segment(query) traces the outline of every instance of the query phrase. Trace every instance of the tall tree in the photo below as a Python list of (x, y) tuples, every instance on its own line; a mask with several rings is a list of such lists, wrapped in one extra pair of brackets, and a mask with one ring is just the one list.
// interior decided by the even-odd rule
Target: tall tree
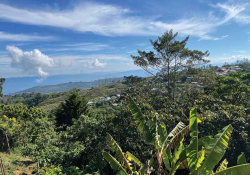
[(0, 78), (0, 96), (2, 96), (2, 91), (4, 81), (5, 83), (5, 78)]
[(55, 113), (56, 118), (58, 126), (63, 126), (61, 125), (70, 126), (73, 124), (72, 120), (73, 118), (77, 119), (83, 114), (88, 114), (89, 112), (88, 106), (87, 104), (88, 102), (86, 98), (80, 96), (77, 90), (73, 90), (66, 101), (61, 103), (56, 110)]
[(156, 52), (151, 51), (149, 52), (138, 50), (139, 56), (135, 56), (131, 55), (132, 59), (134, 60), (134, 64), (139, 66), (146, 71), (152, 75), (156, 75), (150, 70), (156, 70), (158, 74), (165, 75), (168, 81), (167, 87), (168, 85), (168, 92), (170, 98), (174, 98), (175, 94), (174, 95), (175, 89), (175, 84), (177, 80), (177, 73), (182, 70), (188, 67), (192, 67), (199, 64), (210, 62), (205, 58), (209, 56), (209, 51), (204, 52), (196, 50), (189, 50), (186, 46), (189, 36), (187, 36), (184, 40), (180, 41), (176, 40), (178, 33), (174, 34), (172, 30), (166, 32), (160, 37), (155, 41), (151, 40), (150, 41), (153, 47)]

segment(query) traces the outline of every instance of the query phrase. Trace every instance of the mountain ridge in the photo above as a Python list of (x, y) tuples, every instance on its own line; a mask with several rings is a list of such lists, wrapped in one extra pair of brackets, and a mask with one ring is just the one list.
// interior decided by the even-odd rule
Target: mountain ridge
[(24, 91), (19, 91), (12, 94), (11, 95), (26, 93), (50, 93), (61, 92), (65, 92), (75, 88), (78, 89), (84, 90), (85, 89), (89, 89), (93, 87), (97, 87), (99, 86), (106, 85), (117, 82), (121, 81), (123, 78), (121, 77), (119, 78), (110, 78), (97, 80), (90, 82), (73, 82), (63, 83), (52, 85), (47, 85), (37, 86), (23, 90)]
[(3, 94), (6, 95), (14, 94), (17, 92), (24, 91), (24, 90), (38, 86), (49, 85), (53, 85), (71, 82), (81, 82), (79, 81), (86, 82), (92, 82), (96, 80), (101, 79), (119, 77), (128, 76), (132, 75), (142, 77), (147, 77), (148, 75), (144, 70), (140, 69), (136, 70), (121, 72), (99, 72), (88, 74), (82, 74), (62, 75), (55, 75), (47, 77), (47, 79), (42, 82), (38, 83), (37, 84), (36, 80), (38, 77), (20, 77), (6, 78), (6, 80), (4, 84), (3, 85)]

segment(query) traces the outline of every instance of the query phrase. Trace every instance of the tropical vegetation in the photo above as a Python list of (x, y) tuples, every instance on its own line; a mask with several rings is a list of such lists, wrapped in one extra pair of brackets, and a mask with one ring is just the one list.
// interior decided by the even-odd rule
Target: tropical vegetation
[[(231, 65), (226, 64), (222, 67), (238, 66), (241, 71), (234, 71), (224, 76), (219, 75), (220, 69), (216, 66), (206, 65), (208, 53), (189, 49), (185, 46), (189, 38), (177, 42), (177, 35), (170, 31), (152, 42), (155, 52), (138, 51), (140, 56), (132, 56), (135, 63), (153, 74), (145, 78), (134, 76), (123, 77), (122, 81), (109, 83), (83, 90), (75, 89), (65, 92), (51, 93), (47, 94), (39, 93), (27, 93), (0, 96), (0, 155), (5, 174), (29, 173), (54, 175), (69, 174), (75, 175), (82, 174), (101, 174), (105, 175), (116, 174), (193, 174), (197, 175), (210, 174), (226, 175), (235, 174), (249, 174), (250, 150), (250, 102), (250, 65), (248, 60), (241, 60)], [(5, 80), (1, 78), (0, 85), (0, 94)]]

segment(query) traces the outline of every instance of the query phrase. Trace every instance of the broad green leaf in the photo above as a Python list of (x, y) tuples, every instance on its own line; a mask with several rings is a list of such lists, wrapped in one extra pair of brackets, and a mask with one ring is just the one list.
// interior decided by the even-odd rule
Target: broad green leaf
[(198, 139), (198, 143), (199, 151), (202, 150), (202, 147), (206, 148), (210, 143), (212, 139), (212, 137), (210, 136), (205, 136), (207, 137), (203, 137)]
[(237, 159), (237, 164), (239, 165), (248, 163), (246, 161), (246, 160), (244, 152), (242, 152), (241, 155), (239, 155)]
[(221, 163), (219, 167), (217, 168), (216, 172), (217, 172), (227, 169), (227, 165), (228, 163), (227, 159), (224, 159)]
[(184, 123), (183, 122), (179, 122), (171, 132), (169, 133), (168, 138), (170, 138), (174, 137), (181, 131), (186, 127)]
[[(152, 136), (152, 131), (150, 130), (148, 126), (147, 121), (141, 111), (137, 106), (133, 100), (130, 96), (127, 97), (128, 103), (128, 107), (131, 112), (132, 115), (135, 120), (135, 122), (139, 131), (143, 134), (145, 141), (151, 144), (152, 144), (152, 140), (155, 138)], [(153, 132), (155, 132), (154, 130)]]
[(175, 147), (172, 159), (172, 166), (174, 163), (175, 165), (178, 160), (179, 160), (180, 156), (180, 155), (184, 149), (183, 140), (184, 142), (184, 137), (182, 134), (179, 138), (180, 141), (179, 142)]
[(205, 151), (203, 148), (202, 150), (199, 154), (197, 159), (195, 160), (194, 165), (195, 167), (191, 170), (190, 175), (198, 175), (198, 171), (199, 173), (198, 169), (201, 165), (201, 164), (205, 158)]
[(191, 132), (190, 136), (192, 137), (190, 144), (186, 150), (187, 156), (188, 166), (191, 172), (195, 172), (193, 171), (197, 170), (197, 165), (196, 165), (198, 158), (198, 126), (199, 120), (197, 114), (197, 110), (198, 109), (195, 108), (191, 109), (190, 114), (189, 125), (189, 129)]
[[(157, 134), (160, 133), (158, 131), (157, 116), (156, 114), (153, 119), (154, 121), (155, 127), (154, 125), (155, 130), (155, 134), (154, 132), (155, 138), (155, 144), (154, 145), (157, 150), (160, 150), (161, 148), (161, 144), (162, 146), (161, 141), (159, 137), (161, 135)], [(158, 156), (160, 156), (159, 153)]]
[(161, 123), (160, 123), (158, 127), (158, 132), (160, 136), (160, 138), (161, 146), (163, 144), (166, 138), (167, 134), (167, 132), (165, 124)]
[(130, 161), (134, 161), (137, 165), (141, 167), (142, 165), (143, 167), (143, 165), (139, 159), (134, 156), (134, 155), (129, 152), (126, 152), (126, 153), (128, 157), (126, 158)]
[(121, 175), (128, 175), (128, 174), (116, 159), (108, 153), (104, 151), (102, 154), (103, 156), (106, 160), (107, 161), (108, 161), (112, 169), (116, 171)]
[(196, 169), (198, 169), (201, 165), (201, 164), (205, 158), (205, 151), (203, 148), (202, 150), (199, 154), (198, 158), (196, 162)]
[(131, 112), (133, 117), (136, 121), (135, 121), (138, 127), (139, 131), (143, 133), (144, 131), (145, 133), (145, 126), (144, 126), (146, 121), (145, 120), (145, 119), (141, 111), (137, 106), (133, 100), (129, 95), (128, 97), (128, 107)]
[(197, 108), (193, 108), (193, 110), (192, 108), (190, 112), (189, 127), (190, 132), (191, 131), (195, 131), (195, 133), (198, 129), (198, 123), (200, 123), (201, 122), (197, 115)]
[[(202, 151), (202, 149), (206, 147), (208, 145), (209, 145), (210, 142), (212, 138), (210, 137), (212, 136), (208, 136), (206, 137), (205, 137), (198, 139), (198, 153)], [(182, 152), (180, 155), (180, 163), (181, 161), (179, 168), (180, 169), (187, 169), (188, 167), (187, 157), (186, 153), (188, 148), (187, 146)]]
[(107, 139), (109, 142), (111, 147), (116, 154), (116, 157), (117, 159), (126, 170), (130, 170), (130, 166), (128, 161), (124, 155), (124, 154), (121, 149), (120, 147), (112, 137), (110, 134), (107, 134)]
[(162, 145), (161, 151), (160, 154), (163, 155), (167, 148), (171, 148), (179, 141), (178, 137), (181, 135), (185, 135), (188, 131), (188, 125), (187, 127), (184, 123), (180, 122), (176, 125), (176, 126), (169, 134), (164, 141)]
[(250, 171), (250, 164), (244, 164), (240, 165), (234, 166), (218, 172), (214, 173), (214, 175), (249, 175)]
[(199, 174), (202, 175), (213, 170), (215, 166), (216, 165), (217, 165), (225, 153), (226, 149), (228, 146), (229, 139), (233, 130), (233, 127), (230, 125), (226, 126), (228, 127), (223, 128), (222, 133), (218, 133), (212, 140), (210, 144), (207, 146), (206, 151), (206, 157), (199, 170)]
[(171, 167), (170, 166), (169, 157), (166, 152), (167, 152), (171, 149), (169, 149), (164, 153), (163, 158), (163, 162), (166, 168), (166, 169), (170, 171)]
[(143, 167), (142, 165), (138, 172), (140, 175), (145, 174), (145, 171), (148, 167), (148, 165), (144, 165)]
[(180, 135), (178, 139), (180, 140), (178, 144), (175, 145), (175, 147), (172, 158), (171, 159), (171, 169), (169, 174), (172, 175), (174, 175), (176, 171), (179, 167), (181, 163), (179, 160), (181, 154), (184, 149), (183, 140), (184, 142), (184, 136), (182, 135)]

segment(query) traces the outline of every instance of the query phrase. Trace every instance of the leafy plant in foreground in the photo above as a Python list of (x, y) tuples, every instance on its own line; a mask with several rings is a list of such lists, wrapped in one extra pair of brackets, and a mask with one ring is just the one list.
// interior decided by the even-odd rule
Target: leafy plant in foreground
[[(129, 152), (123, 153), (120, 147), (110, 135), (107, 136), (107, 140), (108, 140), (113, 150), (116, 154), (116, 159), (107, 152), (103, 152), (104, 158), (109, 162), (111, 166), (114, 170), (118, 171), (118, 174), (149, 174), (153, 171), (160, 173), (170, 172), (172, 175), (180, 167), (182, 162), (180, 158), (180, 155), (184, 148), (183, 142), (184, 136), (187, 132), (188, 128), (185, 124), (181, 122), (177, 124), (175, 128), (167, 135), (166, 126), (162, 123), (158, 124), (158, 119), (157, 114), (154, 114), (153, 117), (145, 117), (141, 112), (134, 102), (131, 97), (128, 97), (128, 106), (134, 118), (137, 125), (138, 130), (143, 134), (143, 137), (147, 143), (155, 147), (155, 154), (152, 155), (151, 159), (146, 162), (145, 164), (141, 162), (133, 155)], [(165, 165), (165, 169), (163, 169), (163, 162)], [(155, 157), (158, 161), (154, 162)], [(174, 149), (173, 153), (171, 150)]]
[(186, 149), (186, 153), (188, 164), (190, 171), (190, 175), (205, 175), (203, 174), (210, 175), (210, 174), (223, 175), (238, 174), (245, 175), (249, 174), (250, 170), (250, 164), (247, 164), (242, 154), (237, 158), (239, 159), (238, 163), (240, 165), (228, 168), (227, 169), (226, 163), (227, 165), (227, 159), (223, 160), (218, 169), (214, 173), (214, 169), (224, 155), (228, 146), (228, 144), (233, 128), (231, 125), (224, 127), (222, 131), (217, 134), (214, 138), (204, 137), (198, 140), (198, 124), (200, 121), (197, 114), (197, 109), (193, 108), (190, 112), (190, 119), (189, 128), (191, 132), (190, 136), (192, 137), (190, 144)]
[[(143, 135), (145, 141), (155, 146), (155, 154), (153, 154), (151, 159), (147, 161), (147, 163), (143, 163), (129, 152), (123, 153), (120, 147), (112, 137), (108, 134), (107, 138), (113, 151), (115, 152), (116, 158), (104, 151), (103, 156), (109, 163), (114, 170), (119, 174), (151, 174), (153, 171), (157, 174), (175, 174), (177, 169), (189, 168), (191, 175), (210, 175), (214, 174), (219, 175), (230, 175), (236, 174), (247, 175), (250, 171), (250, 164), (247, 163), (243, 152), (238, 158), (238, 165), (236, 166), (227, 168), (227, 159), (223, 160), (215, 172), (214, 169), (224, 155), (233, 129), (231, 125), (227, 126), (213, 138), (211, 137), (204, 137), (199, 139), (198, 134), (198, 124), (200, 121), (197, 114), (197, 109), (193, 108), (190, 112), (189, 126), (184, 126), (184, 124), (180, 123), (167, 135), (163, 124), (157, 122), (157, 114), (153, 114), (153, 117), (149, 118), (143, 115), (130, 96), (128, 98), (129, 108), (134, 118), (139, 130)], [(184, 147), (183, 142), (184, 136), (188, 128), (191, 132), (190, 136), (192, 139), (190, 143), (187, 147)]]

